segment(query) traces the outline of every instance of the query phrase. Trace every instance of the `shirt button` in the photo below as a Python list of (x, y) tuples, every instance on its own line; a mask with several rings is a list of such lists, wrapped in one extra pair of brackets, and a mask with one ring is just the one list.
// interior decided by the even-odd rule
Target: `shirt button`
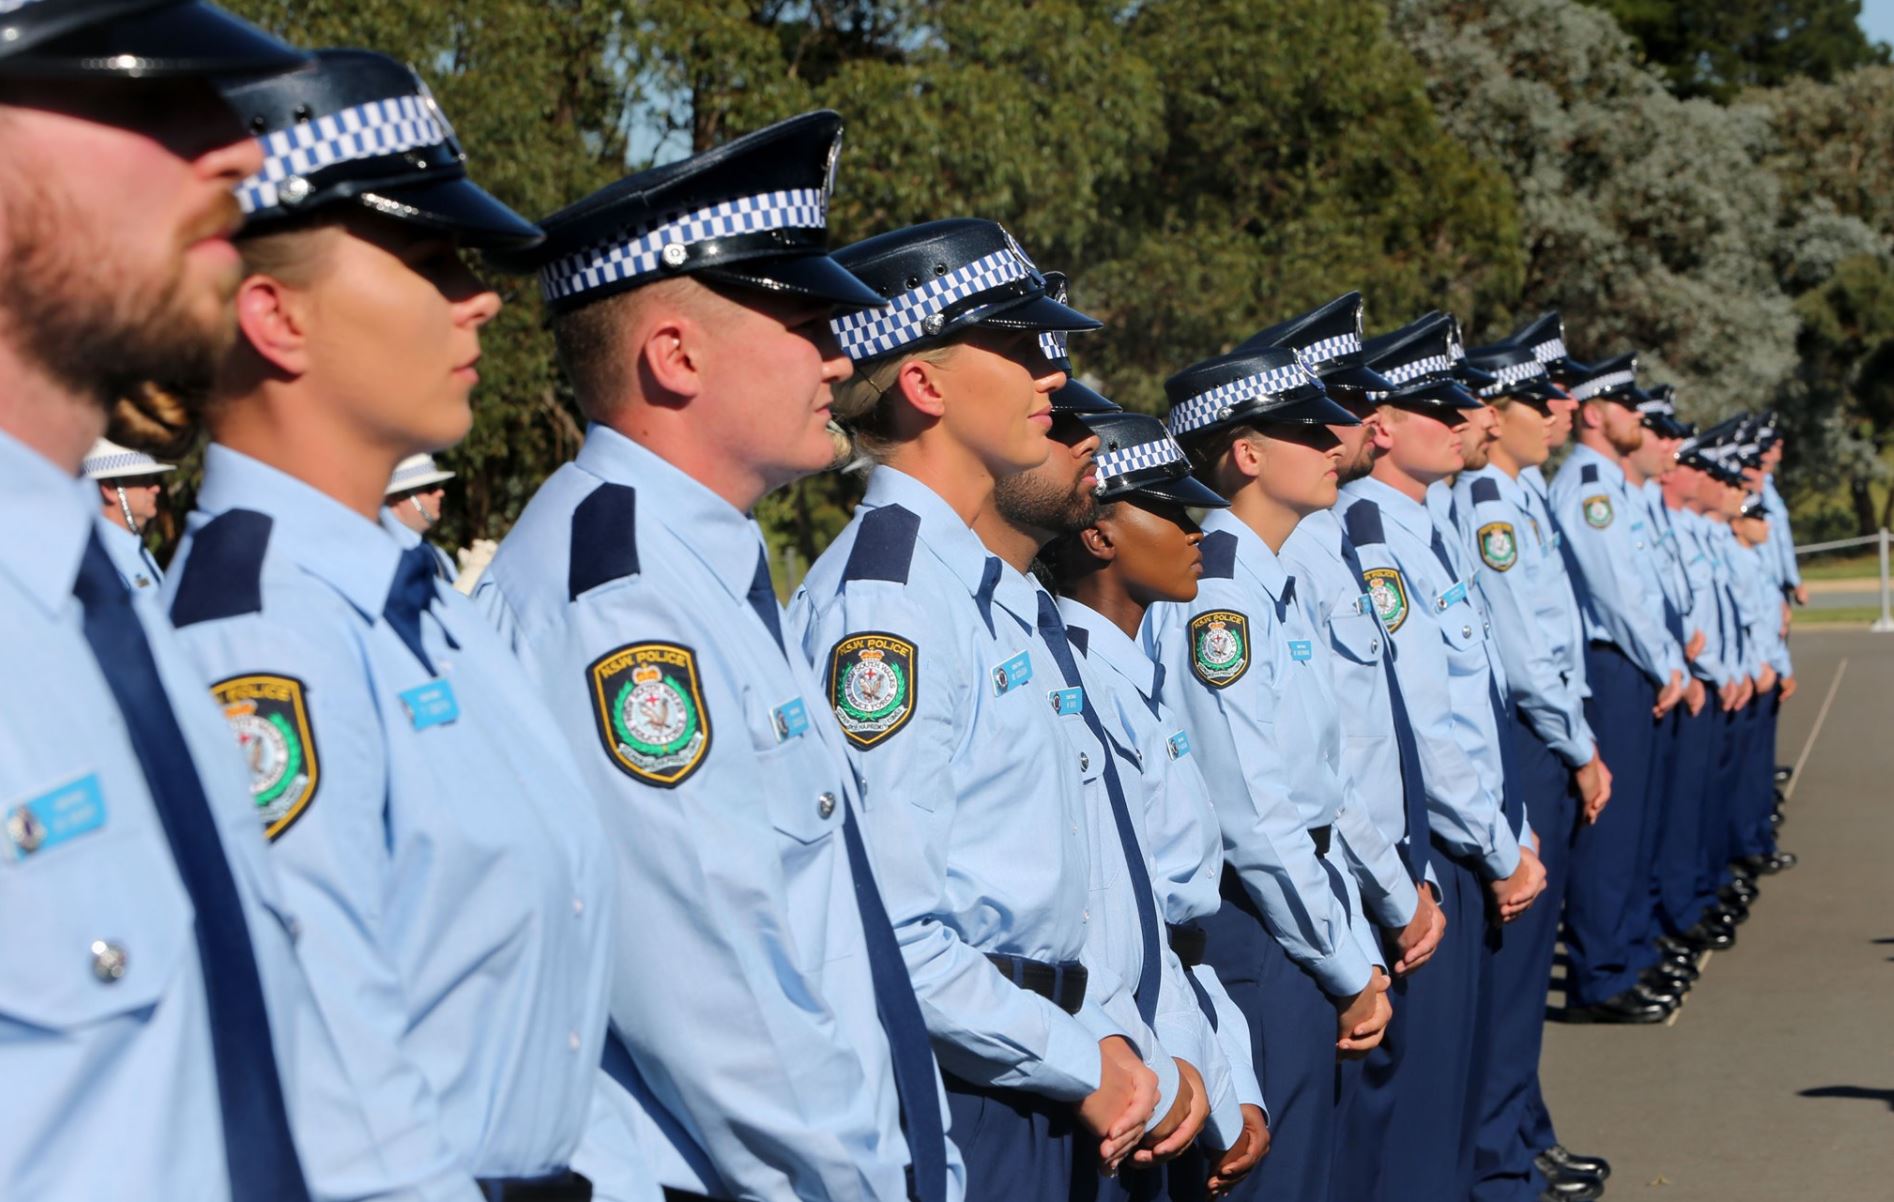
[(1089, 758), (1086, 753), (1080, 752), (1078, 760), (1081, 771), (1085, 771), (1089, 769)]
[(1470, 625), (1463, 625), (1463, 638), (1471, 638), (1471, 626)]
[(580, 1051), (582, 1045), (582, 1041), (579, 1033), (575, 1030), (568, 1033), (568, 1047), (574, 1052)]
[(825, 820), (831, 817), (836, 807), (836, 799), (834, 793), (824, 792), (818, 797), (818, 812), (820, 817)]
[(1089, 923), (1089, 909), (1087, 909), (1082, 912), (1082, 922)]
[(1370, 655), (1378, 654), (1380, 645), (1378, 639), (1371, 640), (1370, 649)]
[(575, 917), (584, 914), (585, 905), (584, 900), (575, 896), (572, 900), (572, 909)]
[(90, 946), (95, 976), (102, 982), (112, 983), (122, 979), (128, 967), (128, 955), (121, 946), (104, 940), (94, 940)]

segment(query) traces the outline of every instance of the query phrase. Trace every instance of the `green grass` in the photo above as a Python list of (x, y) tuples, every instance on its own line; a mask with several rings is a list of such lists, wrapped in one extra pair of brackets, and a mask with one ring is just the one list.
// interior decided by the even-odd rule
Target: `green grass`
[(1800, 566), (1803, 580), (1878, 579), (1879, 569), (1878, 552), (1871, 546), (1867, 554), (1831, 555), (1819, 555), (1803, 560)]
[(1880, 616), (1879, 605), (1871, 606), (1843, 607), (1818, 609), (1810, 608), (1796, 610), (1793, 622), (1793, 627), (1800, 628), (1810, 626), (1854, 626), (1865, 627)]

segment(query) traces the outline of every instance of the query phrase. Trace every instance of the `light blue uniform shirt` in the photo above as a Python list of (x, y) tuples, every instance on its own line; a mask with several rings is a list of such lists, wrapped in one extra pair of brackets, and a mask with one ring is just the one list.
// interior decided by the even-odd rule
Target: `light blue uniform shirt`
[[(1503, 819), (1503, 775), (1490, 690), (1494, 686), (1482, 617), (1474, 607), (1462, 572), (1449, 573), (1432, 550), (1433, 518), (1428, 508), (1371, 477), (1344, 485), (1338, 509), (1347, 524), (1350, 510), (1361, 503), (1374, 506), (1384, 539), (1379, 544), (1356, 537), (1355, 544), (1381, 621), (1394, 647), (1394, 664), (1414, 732), (1427, 798), (1430, 830), (1454, 855), (1480, 863), (1490, 880), (1510, 876), (1519, 864), (1518, 833)], [(1455, 539), (1449, 532), (1440, 536), (1451, 558)]]
[[(0, 431), (0, 509), (12, 534), (0, 542), (0, 694), (0, 912), (8, 916), (5, 968), (0, 978), (0, 1198), (82, 1202), (109, 1198), (230, 1199), (205, 982), (194, 931), (194, 911), (113, 693), (112, 666), (94, 659), (73, 589), (87, 542), (99, 524), (92, 481), (79, 481)], [(254, 1052), (274, 1056), (305, 1168), (320, 1160), (323, 1132), (309, 1126), (296, 1049), (312, 1032), (307, 986), (293, 948), (294, 926), (261, 838), (240, 763), (223, 723), (149, 590), (131, 598), (218, 826), (254, 948), (274, 1045)], [(95, 971), (95, 941), (123, 952), (124, 975), (112, 980)], [(46, 831), (31, 852), (21, 832), (28, 811)]]
[[(251, 788), (285, 892), (303, 923), (299, 945), (322, 1021), (341, 1057), (333, 1073), (305, 1068), (309, 1122), (326, 1134), (324, 1154), (305, 1165), (319, 1195), (477, 1198), (473, 1177), (539, 1176), (569, 1166), (604, 1078), (597, 1068), (604, 1031), (613, 892), (596, 804), (570, 766), (549, 715), (533, 701), (523, 672), (466, 599), (440, 583), (420, 629), (431, 672), (381, 615), (403, 550), (419, 540), (386, 512), (378, 525), (296, 478), (216, 443), (205, 454), (205, 478), (165, 594), (181, 639), (220, 703), (251, 768)], [(237, 510), (265, 519), (239, 531)]]
[(1585, 622), (1563, 547), (1565, 534), (1550, 506), (1549, 489), (1541, 469), (1535, 465), (1522, 468), (1518, 478), (1530, 519), (1537, 523), (1552, 554), (1550, 558), (1563, 585), (1561, 590), (1551, 590), (1552, 597), (1559, 605), (1562, 614), (1557, 641), (1564, 648), (1563, 655), (1565, 680), (1582, 701), (1591, 695), (1587, 682), (1584, 653), (1587, 645)]
[(1705, 646), (1691, 665), (1692, 672), (1717, 687), (1730, 683), (1738, 675), (1729, 658), (1738, 653), (1738, 643), (1734, 631), (1733, 601), (1722, 581), (1711, 548), (1708, 520), (1688, 509), (1672, 509), (1667, 513), (1677, 540), (1683, 570), (1693, 598), (1691, 612), (1705, 634)]
[[(1162, 922), (1183, 926), (1216, 912), (1221, 903), (1219, 886), (1222, 870), (1221, 830), (1181, 716), (1167, 705), (1156, 680), (1157, 666), (1133, 639), (1106, 618), (1071, 598), (1060, 598), (1059, 606), (1096, 694), (1093, 699), (1103, 723), (1133, 751), (1136, 760), (1121, 769), (1151, 870)], [(1189, 970), (1216, 1012), (1216, 1028), (1212, 1030), (1193, 1000), (1191, 1009), (1199, 1020), (1183, 1025), (1198, 1047), (1196, 1057), (1177, 1051), (1200, 1069), (1210, 1096), (1212, 1141), (1227, 1149), (1241, 1133), (1241, 1104), (1265, 1106), (1254, 1070), (1247, 1023), (1207, 962)], [(1169, 1048), (1183, 1046), (1187, 1034), (1167, 1028), (1160, 1013), (1159, 1034)]]
[(789, 631), (835, 686), (835, 666), (861, 638), (879, 638), (898, 677), (888, 714), (856, 725), (847, 748), (865, 792), (862, 825), (877, 861), (879, 882), (941, 1066), (965, 1080), (1077, 1103), (1099, 1087), (1102, 1039), (1117, 1032), (1133, 985), (1104, 970), (1091, 978), (1078, 1016), (1012, 983), (986, 958), (990, 952), (1057, 964), (1084, 960), (1092, 926), (1093, 856), (1104, 854), (1091, 827), (1084, 779), (1103, 765), (1080, 751), (1047, 698), (1064, 680), (1036, 635), (1037, 593), (994, 555), (939, 495), (913, 477), (884, 466), (874, 469), (853, 520), (813, 566), (789, 609)]
[(99, 524), (101, 540), (122, 582), (132, 591), (156, 590), (162, 583), (164, 576), (149, 553), (142, 538), (117, 523), (101, 518)]
[(1322, 635), (1282, 562), (1252, 529), (1222, 509), (1205, 515), (1205, 570), (1195, 602), (1161, 603), (1148, 610), (1141, 635), (1148, 656), (1163, 664), (1213, 796), (1224, 839), (1225, 857), (1260, 910), (1270, 934), (1333, 998), (1351, 997), (1369, 984), (1378, 956), (1351, 891), (1352, 876), (1323, 865), (1309, 832), (1338, 822), (1339, 812), (1354, 799), (1341, 770), (1339, 718)]
[(1674, 673), (1686, 668), (1681, 646), (1665, 623), (1664, 598), (1656, 582), (1647, 539), (1640, 538), (1638, 510), (1619, 464), (1590, 446), (1575, 445), (1550, 487), (1553, 510), (1565, 535), (1568, 568), (1585, 616), (1587, 639), (1613, 643), (1661, 690)]
[(1801, 580), (1788, 507), (1785, 500), (1775, 485), (1771, 474), (1764, 474), (1763, 479), (1762, 495), (1769, 524), (1769, 536), (1767, 546), (1773, 550), (1776, 574), (1782, 583), (1792, 588), (1800, 585)]
[[(851, 788), (849, 769), (814, 673), (791, 647), (787, 657), (747, 598), (764, 544), (755, 522), (660, 456), (609, 428), (592, 425), (575, 462), (560, 467), (536, 493), (481, 580), (478, 595), (514, 646), (567, 737), (584, 779), (603, 801), (608, 847), (617, 865), (620, 904), (611, 1010), (612, 1031), (629, 1055), (613, 1068), (617, 1107), (634, 1125), (664, 1184), (723, 1197), (818, 1196), (844, 1202), (905, 1199), (908, 1157), (887, 1037), (879, 1018), (843, 829)], [(965, 1171), (949, 1144), (949, 1195), (960, 1197)], [(589, 1144), (577, 1167), (603, 1176), (604, 1156)]]
[[(1303, 518), (1282, 546), (1280, 556), (1325, 634), (1335, 696), (1347, 702), (1337, 707), (1341, 734), (1341, 773), (1358, 800), (1343, 813), (1344, 846), (1368, 911), (1381, 926), (1399, 930), (1412, 920), (1420, 899), (1397, 847), (1407, 836), (1406, 812), (1394, 713), (1383, 662), (1385, 634), (1354, 573), (1341, 556), (1343, 530), (1335, 512), (1326, 509)], [(1358, 828), (1362, 820), (1373, 825), (1372, 836)]]
[(1572, 770), (1581, 767), (1594, 757), (1594, 735), (1583, 716), (1582, 699), (1566, 680), (1565, 668), (1572, 656), (1567, 615), (1570, 593), (1559, 552), (1551, 545), (1546, 528), (1531, 511), (1527, 490), (1498, 467), (1462, 473), (1454, 486), (1458, 510), (1467, 516), (1479, 565), (1476, 575), (1478, 590), (1492, 619), (1491, 641), (1506, 672), (1510, 695), (1537, 736)]
[(1753, 640), (1755, 669), (1759, 670), (1765, 662), (1780, 675), (1790, 675), (1794, 672), (1786, 641), (1782, 636), (1781, 592), (1779, 579), (1775, 574), (1779, 566), (1767, 541), (1754, 547), (1744, 546), (1731, 532), (1728, 552), (1736, 582), (1738, 603), (1748, 614), (1748, 628)]

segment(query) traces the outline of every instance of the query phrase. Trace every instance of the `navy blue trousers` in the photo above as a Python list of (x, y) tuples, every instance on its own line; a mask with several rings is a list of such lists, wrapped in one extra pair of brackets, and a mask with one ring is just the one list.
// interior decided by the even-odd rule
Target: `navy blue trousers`
[[(1352, 1199), (1372, 1199), (1382, 1196), (1384, 1175), (1394, 1172), (1398, 1181), (1397, 1155), (1391, 1129), (1398, 1076), (1410, 1038), (1409, 985), (1407, 977), (1393, 980), (1389, 993), (1393, 1014), (1381, 1043), (1364, 1058), (1340, 1060), (1338, 1071), (1340, 1079), (1336, 1137), (1331, 1167), (1331, 1197), (1339, 1202)], [(1391, 964), (1399, 955), (1390, 951), (1388, 958)]]
[(1568, 769), (1514, 710), (1507, 736), (1514, 740), (1515, 754), (1504, 787), (1522, 796), (1547, 874), (1547, 888), (1524, 914), (1489, 937), (1497, 942), (1492, 964), (1493, 1017), (1487, 1031), (1488, 1061), (1481, 1092), (1472, 1197), (1480, 1202), (1506, 1202), (1537, 1199), (1545, 1181), (1531, 1161), (1542, 1148), (1529, 1146), (1526, 1131), (1539, 1124), (1531, 1109), (1544, 1104), (1537, 1086), (1548, 988), (1575, 831), (1577, 806)]
[(1565, 913), (1565, 938), (1570, 957), (1566, 992), (1570, 1005), (1598, 1004), (1630, 988), (1650, 961), (1645, 945), (1650, 935), (1649, 860), (1657, 824), (1650, 821), (1652, 764), (1657, 727), (1650, 714), (1656, 693), (1649, 679), (1614, 645), (1593, 643), (1586, 651), (1587, 677), (1593, 695), (1585, 703), (1586, 715), (1613, 776), (1613, 795), (1597, 823), (1577, 829)]
[(967, 1169), (967, 1202), (1015, 1202), (1022, 1199), (1066, 1200), (1072, 1192), (1077, 1145), (1092, 1138), (1079, 1127), (1071, 1104), (1020, 1091), (979, 1086), (944, 1073), (951, 1138), (961, 1153)]
[(1654, 911), (1659, 929), (1674, 936), (1697, 924), (1710, 900), (1710, 894), (1699, 889), (1699, 870), (1704, 839), (1705, 793), (1709, 786), (1714, 762), (1716, 732), (1713, 697), (1698, 716), (1691, 716), (1681, 704), (1665, 720), (1673, 728), (1668, 761), (1658, 765), (1666, 781), (1664, 816), (1651, 882)]
[(1381, 1149), (1381, 1164), (1374, 1195), (1335, 1195), (1339, 1202), (1371, 1197), (1389, 1202), (1426, 1198), (1463, 1199), (1471, 1189), (1481, 1081), (1486, 1067), (1483, 1016), (1489, 1009), (1492, 950), (1487, 939), (1487, 889), (1476, 870), (1451, 856), (1435, 840), (1429, 849), (1429, 860), (1439, 884), (1440, 903), (1448, 921), (1443, 940), (1431, 960), (1406, 980), (1394, 1005), (1397, 1029), (1390, 1028), (1400, 1069), (1394, 1078), (1394, 1104)]
[(1330, 1196), (1330, 1175), (1340, 1083), (1336, 1050), (1337, 1016), (1335, 1006), (1312, 977), (1292, 961), (1264, 925), (1260, 914), (1233, 869), (1226, 868), (1221, 888), (1223, 903), (1216, 914), (1202, 920), (1207, 932), (1206, 958), (1248, 1023), (1255, 1068), (1270, 1113), (1272, 1142), (1269, 1154), (1229, 1196), (1239, 1202), (1257, 1199), (1325, 1202)]
[(1737, 784), (1737, 856), (1772, 855), (1777, 849), (1774, 828), (1769, 820), (1774, 794), (1775, 735), (1780, 708), (1779, 691), (1772, 690), (1767, 696), (1760, 696), (1745, 709), (1746, 729)]
[(1699, 885), (1713, 892), (1730, 881), (1729, 863), (1735, 855), (1738, 805), (1743, 765), (1747, 747), (1748, 711), (1746, 706), (1743, 710), (1717, 714), (1711, 790), (1705, 808), (1704, 858), (1699, 873)]

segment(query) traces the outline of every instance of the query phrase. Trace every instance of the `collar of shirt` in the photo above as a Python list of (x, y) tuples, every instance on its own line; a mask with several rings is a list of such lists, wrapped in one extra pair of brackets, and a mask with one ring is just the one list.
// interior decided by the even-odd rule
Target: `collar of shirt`
[[(872, 471), (862, 504), (864, 508), (897, 504), (915, 514), (920, 521), (919, 540), (966, 587), (970, 595), (978, 597), (984, 584), (987, 560), (994, 557), (973, 531), (937, 493), (913, 476), (882, 465)], [(1030, 627), (1036, 619), (1036, 599), (1029, 595), (1023, 598), (1013, 595), (1009, 609), (1026, 604), (1025, 617)], [(1002, 585), (1006, 583), (1008, 572), (1001, 572)]]
[(1354, 497), (1375, 502), (1384, 517), (1392, 520), (1416, 538), (1424, 545), (1430, 544), (1435, 530), (1434, 519), (1428, 507), (1416, 501), (1379, 479), (1368, 477), (1350, 483), (1346, 490)]
[(639, 497), (639, 528), (667, 530), (673, 534), (737, 600), (745, 602), (755, 576), (762, 535), (755, 521), (659, 455), (610, 428), (593, 423), (575, 460), (576, 467), (605, 481), (635, 487)]
[(1568, 471), (1572, 472), (1575, 479), (1584, 465), (1595, 465), (1598, 469), (1600, 481), (1625, 491), (1626, 483), (1621, 465), (1614, 459), (1583, 443), (1576, 443), (1559, 471), (1561, 475)]
[(1236, 564), (1248, 571), (1262, 586), (1280, 610), (1287, 602), (1290, 577), (1281, 561), (1254, 530), (1226, 509), (1215, 509), (1208, 512), (1200, 524), (1206, 533), (1224, 532), (1234, 536), (1237, 545)]
[(1139, 643), (1104, 616), (1072, 598), (1062, 596), (1058, 601), (1060, 612), (1069, 627), (1082, 627), (1087, 632), (1085, 656), (1087, 660), (1099, 662), (1129, 682), (1145, 698), (1155, 697), (1157, 664), (1145, 655)]
[(93, 527), (95, 508), (89, 498), (95, 491), (91, 481), (71, 477), (48, 459), (0, 431), (0, 511), (9, 515), (9, 536), (0, 540), (0, 568), (50, 615), (72, 603), (72, 593), (82, 555)]
[(242, 453), (214, 443), (205, 451), (204, 482), (195, 501), (199, 513), (212, 517), (234, 508), (260, 512), (272, 518), (271, 548), (334, 587), (370, 621), (383, 613), (402, 550), (380, 526), (306, 483)]

